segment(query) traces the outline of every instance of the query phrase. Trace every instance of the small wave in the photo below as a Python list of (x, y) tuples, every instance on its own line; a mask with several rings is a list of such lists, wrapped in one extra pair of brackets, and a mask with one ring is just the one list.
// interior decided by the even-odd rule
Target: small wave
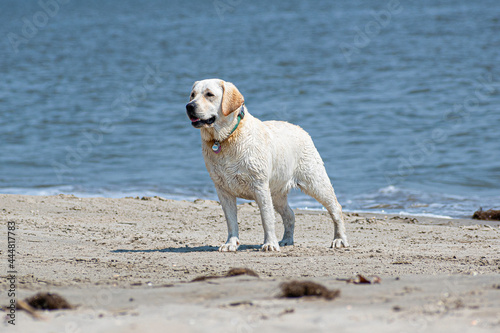
[(395, 212), (389, 212), (385, 210), (351, 210), (345, 209), (342, 211), (346, 213), (350, 212), (355, 213), (377, 214), (387, 214), (403, 216), (424, 217), (436, 218), (447, 219), (453, 219), (454, 217), (443, 215), (428, 213), (422, 213), (420, 212), (412, 213), (404, 211)]
[(389, 185), (389, 186), (382, 188), (377, 191), (380, 193), (387, 194), (391, 194), (400, 192), (400, 189), (399, 189), (393, 185)]
[[(106, 188), (91, 190), (67, 185), (69, 186), (59, 186), (35, 188), (16, 188), (12, 187), (6, 188), (0, 188), (0, 194), (28, 195), (37, 196), (52, 196), (62, 194), (71, 194), (83, 198), (97, 197), (114, 198), (134, 197), (153, 196), (159, 196), (174, 200), (185, 200), (192, 201), (201, 197), (193, 193), (181, 193), (146, 190), (136, 189), (118, 190), (106, 189)], [(213, 199), (213, 197), (209, 197), (208, 199)], [(209, 196), (208, 194), (203, 197)]]
[(398, 214), (398, 215), (407, 216), (417, 216), (426, 217), (437, 218), (448, 219), (452, 219), (453, 217), (445, 215), (441, 215), (429, 213), (412, 213), (404, 211), (400, 211)]

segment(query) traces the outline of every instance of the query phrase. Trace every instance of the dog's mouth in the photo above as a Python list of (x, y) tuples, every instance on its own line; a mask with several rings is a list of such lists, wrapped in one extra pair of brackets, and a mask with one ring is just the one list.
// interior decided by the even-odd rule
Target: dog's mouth
[(190, 116), (189, 117), (190, 119), (193, 127), (198, 128), (200, 128), (206, 125), (208, 126), (212, 125), (215, 121), (216, 120), (216, 116), (213, 116), (205, 120), (204, 120)]

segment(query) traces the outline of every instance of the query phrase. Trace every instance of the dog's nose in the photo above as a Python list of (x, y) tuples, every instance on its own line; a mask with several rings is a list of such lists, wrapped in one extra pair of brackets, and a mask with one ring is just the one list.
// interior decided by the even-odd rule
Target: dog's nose
[(186, 107), (187, 112), (192, 114), (193, 112), (194, 114), (195, 108), (194, 103), (191, 102), (187, 104)]

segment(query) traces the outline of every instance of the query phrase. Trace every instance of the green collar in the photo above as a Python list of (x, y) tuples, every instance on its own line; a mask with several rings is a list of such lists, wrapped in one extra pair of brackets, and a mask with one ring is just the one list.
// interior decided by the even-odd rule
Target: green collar
[(239, 125), (241, 120), (244, 118), (244, 104), (243, 106), (242, 104), (241, 109), (237, 117), (237, 123), (233, 129), (230, 133), (229, 136), (235, 132)]
[[(243, 104), (237, 117), (237, 123), (233, 129), (230, 133), (228, 137), (232, 135), (235, 132), (239, 125), (242, 119), (244, 118), (245, 114), (244, 108), (244, 104)], [(219, 141), (215, 140), (214, 145), (212, 147), (213, 152), (217, 154), (220, 153), (221, 149), (221, 145)]]

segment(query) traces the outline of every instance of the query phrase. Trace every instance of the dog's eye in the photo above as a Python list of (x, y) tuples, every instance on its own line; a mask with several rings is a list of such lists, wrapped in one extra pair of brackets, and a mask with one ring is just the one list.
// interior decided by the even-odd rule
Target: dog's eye
[(193, 91), (190, 96), (191, 99), (194, 98), (195, 93)]
[(212, 97), (215, 95), (211, 92), (207, 92), (206, 95), (208, 97)]

